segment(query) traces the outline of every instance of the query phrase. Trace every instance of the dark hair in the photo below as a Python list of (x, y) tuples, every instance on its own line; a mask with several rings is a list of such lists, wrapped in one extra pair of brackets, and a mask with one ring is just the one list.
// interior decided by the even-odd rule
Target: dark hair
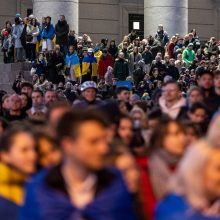
[(213, 72), (214, 76), (215, 77), (219, 75), (220, 75), (220, 70), (216, 70)]
[(209, 75), (213, 78), (214, 77), (213, 73), (209, 70), (205, 70), (201, 72), (200, 73), (198, 76), (200, 78), (204, 75)]
[(26, 122), (20, 123), (16, 122), (12, 124), (5, 130), (5, 131), (2, 135), (0, 139), (0, 149), (1, 153), (2, 151), (6, 152), (9, 151), (12, 144), (14, 138), (17, 134), (22, 133), (24, 132), (29, 134), (34, 137), (34, 133), (32, 129), (30, 124)]
[(163, 114), (160, 108), (155, 108), (151, 110), (148, 115), (148, 120), (160, 119), (163, 115)]
[(123, 91), (125, 91), (123, 90), (129, 91), (129, 88), (125, 86), (119, 86), (121, 87), (117, 87), (116, 90), (116, 91), (117, 96), (119, 94)]
[(19, 17), (15, 17), (15, 23), (16, 25), (20, 24), (20, 18)]
[(9, 123), (8, 122), (4, 117), (0, 117), (0, 122), (3, 129), (4, 130), (8, 127)]
[(186, 130), (190, 128), (193, 129), (195, 134), (198, 138), (202, 137), (202, 132), (201, 127), (197, 124), (194, 123), (190, 121), (182, 121), (182, 122), (184, 126), (186, 131), (188, 131)]
[(185, 131), (184, 128), (183, 124), (178, 121), (172, 119), (164, 118), (162, 119), (161, 119), (159, 124), (154, 130), (151, 136), (150, 140), (150, 144), (149, 153), (151, 153), (160, 148), (163, 148), (163, 143), (164, 139), (166, 136), (168, 132), (168, 128), (171, 123), (175, 123), (183, 132)]
[(44, 94), (43, 91), (39, 89), (35, 89), (36, 90), (33, 90), (32, 94), (35, 93), (39, 93), (43, 98)]
[(78, 111), (73, 110), (68, 112), (63, 115), (58, 123), (58, 125), (56, 129), (57, 135), (57, 140), (58, 144), (66, 137), (70, 137), (74, 139), (76, 139), (78, 134), (79, 128), (82, 124), (90, 121), (94, 121), (99, 124), (103, 127), (105, 128), (109, 125), (108, 124), (101, 113), (99, 111), (90, 109), (85, 109), (87, 110), (76, 110)]
[(172, 79), (170, 80), (169, 80), (165, 83), (162, 85), (165, 86), (169, 84), (176, 84), (176, 85), (180, 92), (182, 89), (181, 84), (176, 81)]
[(10, 24), (11, 28), (12, 26), (12, 25), (10, 21), (6, 21), (5, 23), (5, 27), (8, 25), (6, 24)]
[(60, 100), (62, 101), (57, 101), (53, 103), (50, 105), (46, 114), (46, 118), (49, 119), (51, 114), (55, 109), (64, 108), (70, 109), (70, 105), (69, 105), (68, 101), (64, 100), (66, 101)]
[(189, 109), (189, 112), (194, 113), (196, 113), (194, 112), (198, 109), (204, 109), (207, 114), (208, 110), (207, 107), (204, 103), (198, 102), (197, 102), (193, 104), (192, 105)]

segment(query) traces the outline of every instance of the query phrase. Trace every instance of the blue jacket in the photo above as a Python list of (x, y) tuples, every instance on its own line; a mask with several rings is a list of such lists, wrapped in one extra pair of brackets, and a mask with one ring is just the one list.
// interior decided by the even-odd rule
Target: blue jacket
[(174, 194), (170, 194), (161, 202), (160, 202), (156, 210), (156, 216), (155, 220), (219, 220), (220, 218), (220, 217), (217, 217), (205, 216), (201, 213), (193, 209), (187, 202), (184, 198), (178, 195)]
[(53, 39), (55, 35), (55, 30), (53, 25), (51, 24), (50, 24), (48, 32), (46, 26), (44, 27), (41, 33), (41, 37), (44, 39), (48, 39), (53, 40)]
[(18, 205), (11, 201), (7, 199), (0, 196), (0, 215), (2, 219), (7, 220), (16, 220), (18, 216), (20, 207)]
[[(21, 211), (19, 220), (76, 220), (80, 219), (91, 220), (135, 220), (136, 218), (133, 209), (133, 203), (131, 195), (128, 192), (120, 174), (117, 171), (108, 169), (105, 177), (100, 178), (97, 173), (97, 184), (102, 180), (102, 189), (97, 192), (93, 202), (88, 205), (82, 210), (78, 209), (72, 205), (65, 186), (65, 183), (59, 168), (54, 168), (50, 170), (44, 171), (35, 178), (27, 187), (25, 204)], [(114, 176), (113, 180), (109, 182), (105, 179), (111, 176)]]

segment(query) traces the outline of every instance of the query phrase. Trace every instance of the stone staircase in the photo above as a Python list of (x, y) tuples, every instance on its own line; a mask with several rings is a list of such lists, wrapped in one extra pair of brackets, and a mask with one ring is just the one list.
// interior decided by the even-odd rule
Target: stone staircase
[(32, 77), (30, 76), (30, 72), (32, 65), (31, 63), (14, 63), (8, 64), (0, 63), (0, 90), (4, 90), (9, 93), (11, 93), (13, 92), (12, 88), (11, 88), (15, 79), (17, 74), (20, 72), (22, 72), (25, 79), (25, 80), (30, 81)]

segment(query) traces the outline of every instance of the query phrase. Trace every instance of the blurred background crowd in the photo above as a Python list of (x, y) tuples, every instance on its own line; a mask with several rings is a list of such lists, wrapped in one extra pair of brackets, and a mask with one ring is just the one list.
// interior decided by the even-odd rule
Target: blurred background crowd
[(206, 42), (201, 42), (195, 29), (183, 36), (169, 36), (161, 23), (153, 36), (148, 36), (141, 40), (134, 30), (130, 33), (117, 45), (114, 40), (102, 39), (96, 44), (88, 35), (76, 36), (74, 30), (70, 30), (63, 14), (56, 25), (51, 24), (51, 17), (44, 17), (41, 22), (33, 15), (23, 19), (17, 13), (14, 25), (7, 21), (5, 26), (1, 32), (2, 48), (5, 63), (20, 62), (31, 63), (30, 75), (33, 81), (25, 81), (22, 71), (17, 75), (12, 88), (15, 93), (9, 94), (1, 89), (0, 94), (0, 214), (6, 220), (18, 219), (23, 220), (104, 220), (108, 219), (117, 220), (149, 219), (164, 220), (205, 220), (220, 219), (220, 137), (219, 133), (220, 119), (219, 113), (220, 101), (219, 43), (213, 36)]

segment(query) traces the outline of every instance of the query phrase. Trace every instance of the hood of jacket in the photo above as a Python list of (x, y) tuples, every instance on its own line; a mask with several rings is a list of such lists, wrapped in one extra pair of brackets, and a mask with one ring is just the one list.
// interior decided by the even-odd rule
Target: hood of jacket
[(182, 107), (186, 105), (186, 99), (182, 97), (182, 98), (178, 100), (175, 104), (168, 108), (166, 104), (166, 102), (164, 98), (162, 97), (160, 97), (159, 102), (159, 104), (163, 112), (169, 115), (172, 119), (176, 119), (180, 111), (181, 107)]

